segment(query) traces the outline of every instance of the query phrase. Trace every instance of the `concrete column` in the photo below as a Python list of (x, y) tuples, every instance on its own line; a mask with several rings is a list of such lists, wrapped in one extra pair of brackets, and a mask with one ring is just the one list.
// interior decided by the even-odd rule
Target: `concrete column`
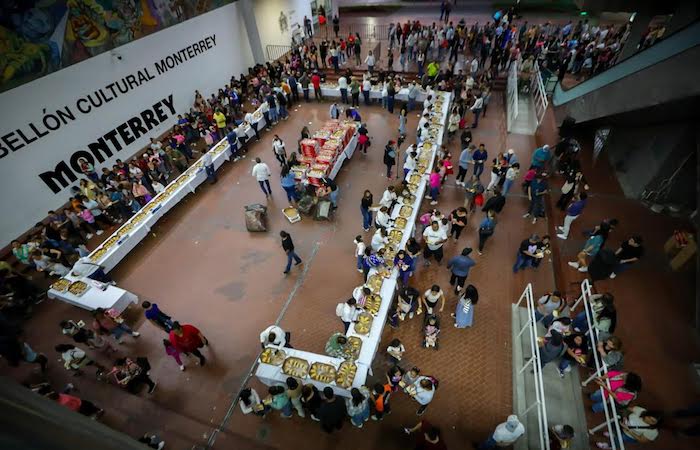
[(623, 60), (633, 55), (637, 50), (637, 46), (639, 43), (642, 35), (646, 30), (652, 18), (651, 14), (644, 12), (637, 12), (631, 26), (629, 35), (618, 59), (618, 62)]
[(255, 18), (253, 0), (240, 0), (243, 17), (245, 21), (246, 30), (253, 57), (256, 64), (264, 64), (266, 61), (266, 54), (261, 41), (256, 20)]

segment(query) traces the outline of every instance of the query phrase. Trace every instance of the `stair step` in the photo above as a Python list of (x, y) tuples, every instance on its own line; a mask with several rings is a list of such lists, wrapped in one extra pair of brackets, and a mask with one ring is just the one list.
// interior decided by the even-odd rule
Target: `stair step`
[[(527, 323), (528, 317), (527, 309), (513, 304), (511, 313), (512, 327), (513, 391), (513, 409), (525, 426), (526, 430), (526, 436), (515, 443), (514, 450), (529, 450), (540, 449), (539, 432), (537, 409), (533, 409), (524, 417), (524, 410), (535, 401), (535, 393), (534, 376), (528, 367), (522, 375), (518, 373), (532, 353), (529, 331), (525, 331), (519, 340), (517, 336), (523, 325)], [(563, 424), (571, 425), (576, 431), (572, 448), (581, 449), (589, 448), (587, 432), (588, 428), (583, 407), (582, 393), (580, 383), (581, 378), (577, 369), (574, 369), (563, 378), (559, 376), (557, 369), (558, 360), (546, 365), (543, 370), (543, 383), (545, 403), (547, 410), (548, 425)], [(542, 336), (546, 333), (544, 327), (538, 322), (537, 327), (537, 336)]]

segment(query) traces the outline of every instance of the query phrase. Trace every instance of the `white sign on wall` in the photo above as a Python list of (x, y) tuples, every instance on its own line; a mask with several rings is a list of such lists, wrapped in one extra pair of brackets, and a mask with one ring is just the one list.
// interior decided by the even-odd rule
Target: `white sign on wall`
[(192, 106), (195, 89), (206, 95), (214, 92), (254, 64), (244, 24), (236, 2), (121, 47), (111, 53), (104, 53), (0, 95), (0, 178), (2, 185), (0, 196), (0, 246), (4, 246), (46, 216), (48, 210), (56, 208), (67, 201), (72, 186), (83, 177), (77, 160), (83, 157), (94, 163), (99, 173), (100, 167), (110, 167), (116, 159), (127, 159), (174, 124), (177, 114), (185, 112)]

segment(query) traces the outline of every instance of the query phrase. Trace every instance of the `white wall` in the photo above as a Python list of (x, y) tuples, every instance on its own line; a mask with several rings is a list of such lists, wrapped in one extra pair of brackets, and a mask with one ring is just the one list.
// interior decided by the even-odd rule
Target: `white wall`
[[(311, 18), (311, 11), (310, 0), (256, 0), (254, 3), (254, 13), (264, 53), (267, 45), (289, 45), (291, 41), (293, 24), (298, 23), (303, 34), (303, 22), (304, 16)], [(279, 22), (280, 12), (284, 12), (287, 18), (288, 28), (285, 32), (281, 31)]]
[[(195, 88), (207, 96), (254, 64), (238, 3), (233, 3), (118, 48), (116, 52), (121, 58), (107, 52), (9, 91), (0, 94), (0, 247), (7, 244), (46, 216), (47, 211), (63, 204), (71, 194), (68, 186), (55, 194), (39, 176), (40, 172), (53, 171), (62, 160), (67, 164), (76, 151), (82, 150), (112, 129), (172, 94), (176, 113), (186, 112), (193, 103)], [(86, 114), (78, 110), (77, 101), (128, 75), (145, 68), (154, 78)], [(117, 158), (126, 159), (149, 143), (149, 137), (159, 135), (176, 122), (166, 107), (161, 109), (170, 117), (96, 167), (99, 173), (102, 166), (110, 167)], [(154, 63), (209, 37), (210, 48), (159, 75)], [(42, 134), (46, 129), (42, 122), (44, 115), (67, 108), (74, 114), (76, 120), (66, 119), (66, 123), (43, 137), (24, 145), (33, 134), (30, 123)], [(28, 139), (19, 139), (18, 129)], [(212, 45), (212, 34), (217, 45)]]

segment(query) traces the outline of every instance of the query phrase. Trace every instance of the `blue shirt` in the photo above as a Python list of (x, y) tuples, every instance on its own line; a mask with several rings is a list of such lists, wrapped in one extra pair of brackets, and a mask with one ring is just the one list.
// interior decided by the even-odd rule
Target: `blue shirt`
[(475, 262), (471, 258), (467, 256), (460, 255), (456, 256), (449, 260), (447, 268), (451, 270), (454, 275), (462, 277), (467, 277), (469, 273), (471, 267), (475, 265)]
[(570, 204), (567, 210), (567, 215), (572, 216), (576, 216), (580, 215), (584, 208), (586, 204), (586, 200), (585, 199), (583, 200), (579, 200), (574, 202)]
[(294, 174), (290, 171), (287, 175), (282, 178), (281, 183), (282, 187), (288, 188), (291, 187), (295, 186), (296, 182)]
[(463, 150), (461, 154), (460, 153), (459, 165), (461, 168), (466, 169), (468, 168), (468, 164), (473, 161), (472, 155), (468, 149), (464, 149), (466, 150)]
[(592, 235), (587, 241), (584, 245), (584, 249), (590, 247), (589, 255), (594, 256), (598, 253), (603, 244), (603, 236), (599, 235)]
[(540, 147), (535, 150), (532, 157), (531, 165), (535, 167), (541, 167), (549, 160), (551, 156), (549, 150), (544, 148), (545, 147)]
[(531, 193), (534, 195), (544, 191), (547, 189), (547, 185), (545, 181), (543, 180), (539, 181), (536, 179), (532, 181), (530, 185)]
[(152, 320), (157, 320), (164, 317), (169, 317), (160, 311), (157, 305), (158, 304), (151, 304), (150, 308), (146, 310), (144, 314), (147, 319)]
[(482, 221), (479, 226), (480, 229), (493, 230), (494, 226), (495, 228), (495, 223), (493, 219), (488, 217), (487, 217), (482, 220)]
[(473, 159), (475, 164), (483, 164), (488, 158), (488, 154), (486, 150), (477, 149), (474, 153), (473, 155)]
[(237, 144), (237, 136), (235, 131), (232, 131), (226, 135), (226, 138), (228, 142), (231, 146), (233, 146)]

